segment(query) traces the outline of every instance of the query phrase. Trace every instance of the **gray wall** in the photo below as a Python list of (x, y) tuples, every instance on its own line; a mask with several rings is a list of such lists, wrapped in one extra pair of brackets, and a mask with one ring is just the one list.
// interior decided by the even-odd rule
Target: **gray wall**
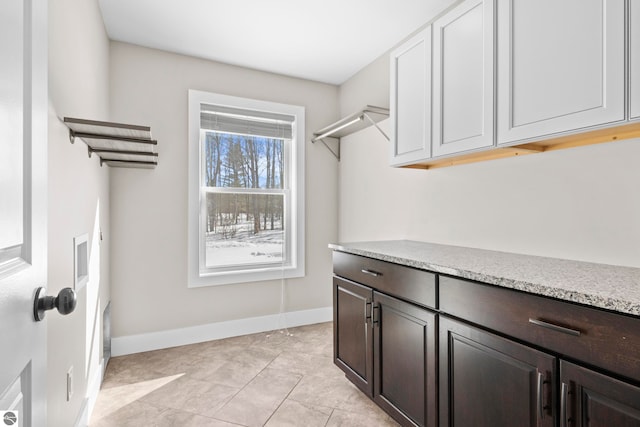
[[(55, 296), (62, 287), (73, 286), (73, 238), (88, 233), (89, 243), (89, 283), (78, 292), (78, 305), (74, 313), (64, 317), (52, 311), (46, 317), (48, 328), (48, 427), (68, 427), (74, 425), (83, 407), (89, 384), (98, 385), (100, 379), (102, 311), (109, 299), (109, 171), (107, 167), (100, 168), (97, 158), (88, 159), (86, 146), (81, 140), (72, 145), (69, 141), (68, 130), (58, 118), (64, 116), (103, 120), (108, 119), (108, 96), (109, 42), (104, 29), (97, 1), (75, 0), (58, 0), (49, 3), (49, 101), (48, 176), (48, 293)], [(73, 365), (74, 394), (70, 402), (66, 402), (66, 372)], [(99, 231), (103, 232), (104, 240), (99, 242)]]
[(151, 125), (153, 137), (159, 141), (159, 165), (155, 170), (115, 169), (111, 171), (113, 337), (122, 337), (246, 318), (276, 314), (280, 311), (281, 281), (273, 281), (187, 289), (187, 218), (188, 136), (187, 115), (188, 89), (194, 89), (305, 106), (307, 139), (306, 144), (306, 278), (286, 280), (284, 311), (307, 310), (331, 306), (331, 256), (326, 244), (337, 239), (337, 162), (322, 146), (307, 143), (311, 133), (338, 118), (338, 87), (260, 72), (112, 41), (110, 77), (111, 91), (111, 116), (113, 120)]
[[(640, 194), (637, 190), (640, 174), (636, 160), (640, 155), (640, 140), (631, 140), (432, 170), (395, 169), (388, 166), (389, 144), (375, 129), (369, 128), (343, 139), (339, 176), (339, 240), (345, 241), (392, 239), (410, 239), (504, 251), (640, 267)], [(389, 97), (388, 85), (381, 82), (389, 79), (389, 57), (385, 55), (341, 86), (340, 103), (344, 110)], [(381, 124), (388, 129), (389, 120)]]

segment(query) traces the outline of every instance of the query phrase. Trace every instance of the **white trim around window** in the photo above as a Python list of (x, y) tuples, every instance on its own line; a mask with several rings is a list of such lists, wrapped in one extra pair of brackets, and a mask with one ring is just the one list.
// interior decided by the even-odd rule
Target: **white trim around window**
[[(198, 287), (301, 277), (305, 276), (305, 237), (304, 159), (305, 111), (304, 107), (211, 93), (189, 89), (189, 143), (188, 196), (188, 287)], [(203, 185), (202, 136), (211, 131), (212, 122), (208, 120), (204, 130), (201, 124), (202, 111), (208, 115), (213, 110), (219, 111), (223, 114), (236, 114), (237, 110), (253, 113), (262, 120), (274, 120), (284, 117), (292, 118), (284, 149), (286, 158), (284, 175), (286, 179), (282, 191), (268, 190), (227, 189), (219, 187), (214, 189)], [(283, 262), (229, 266), (212, 268), (207, 266), (205, 254), (207, 244), (205, 235), (206, 194), (212, 192), (223, 193), (228, 192), (281, 193), (285, 195), (284, 221), (285, 238)], [(237, 120), (232, 119), (229, 123), (235, 127)]]

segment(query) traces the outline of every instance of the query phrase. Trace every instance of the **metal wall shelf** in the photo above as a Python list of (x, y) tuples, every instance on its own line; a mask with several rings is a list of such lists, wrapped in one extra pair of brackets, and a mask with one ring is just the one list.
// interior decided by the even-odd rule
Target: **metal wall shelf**
[(63, 121), (70, 131), (69, 136), (72, 144), (77, 137), (81, 139), (87, 144), (89, 157), (94, 153), (100, 157), (100, 165), (106, 164), (112, 167), (123, 167), (152, 169), (156, 167), (158, 158), (157, 149), (157, 140), (153, 140), (151, 136), (150, 127), (65, 117)]
[[(324, 128), (314, 132), (314, 136), (311, 140), (312, 143), (319, 141), (323, 143), (338, 160), (340, 160), (340, 138), (347, 135), (351, 134), (370, 126), (375, 126), (382, 135), (389, 141), (390, 139), (384, 131), (379, 127), (377, 123), (389, 117), (389, 109), (367, 105), (362, 109)], [(324, 140), (326, 138), (333, 138), (337, 139), (337, 151), (331, 148)]]

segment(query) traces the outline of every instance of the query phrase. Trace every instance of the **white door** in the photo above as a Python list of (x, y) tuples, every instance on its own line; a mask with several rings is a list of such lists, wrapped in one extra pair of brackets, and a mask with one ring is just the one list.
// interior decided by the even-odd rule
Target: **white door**
[(541, 138), (545, 136), (625, 120), (625, 0), (546, 0), (526, 1), (504, 0), (498, 2), (498, 145)]
[(47, 13), (46, 0), (1, 0), (0, 6), (0, 411), (7, 419), (0, 418), (0, 426), (11, 425), (12, 417), (3, 411), (17, 411), (18, 422), (12, 425), (41, 427), (46, 425), (46, 322), (34, 322), (33, 301), (36, 288), (45, 285), (46, 274), (47, 196), (46, 180), (47, 160)]
[(433, 133), (433, 145), (432, 152), (434, 157), (494, 146), (494, 0), (466, 0), (433, 23), (434, 58)]
[(391, 89), (390, 111), (392, 131), (392, 141), (391, 165), (397, 166), (408, 164), (427, 159), (431, 157), (431, 26), (430, 26), (403, 44), (391, 53), (390, 61)]
[(636, 1), (629, 1), (629, 26), (630, 30), (629, 43), (630, 83), (630, 119), (635, 120), (640, 119), (640, 4)]

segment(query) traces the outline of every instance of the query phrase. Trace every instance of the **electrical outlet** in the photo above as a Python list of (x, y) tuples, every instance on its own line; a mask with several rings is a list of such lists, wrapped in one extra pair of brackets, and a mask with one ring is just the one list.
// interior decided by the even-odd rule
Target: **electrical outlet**
[(71, 366), (68, 371), (67, 374), (66, 381), (67, 401), (70, 401), (73, 394), (73, 366)]

